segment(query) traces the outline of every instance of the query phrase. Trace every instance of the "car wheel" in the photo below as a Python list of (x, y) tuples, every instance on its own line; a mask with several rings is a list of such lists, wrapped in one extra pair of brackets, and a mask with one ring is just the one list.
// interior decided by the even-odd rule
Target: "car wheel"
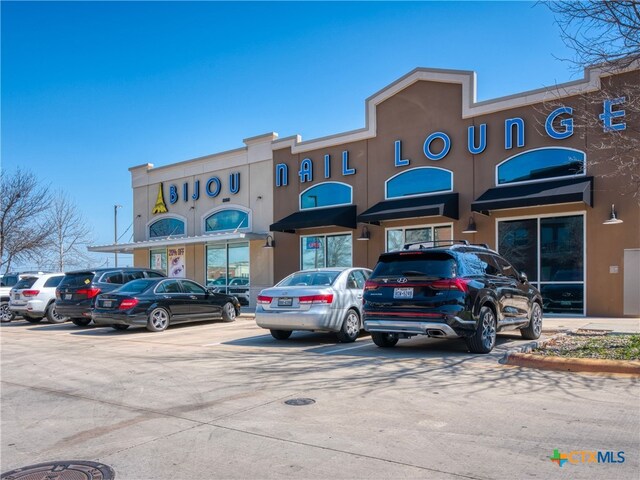
[(337, 337), (340, 342), (345, 343), (354, 342), (357, 338), (359, 334), (360, 330), (360, 320), (358, 315), (356, 311), (352, 309), (349, 309), (342, 324), (341, 330), (337, 332)]
[(496, 341), (496, 319), (492, 310), (487, 306), (483, 306), (480, 311), (479, 322), (475, 332), (472, 336), (465, 339), (468, 349), (473, 353), (489, 353), (495, 345)]
[(55, 307), (55, 303), (51, 303), (47, 308), (46, 313), (47, 320), (51, 323), (56, 324), (63, 323), (68, 320), (68, 318), (63, 316), (59, 315)]
[(15, 314), (9, 308), (9, 304), (7, 303), (2, 303), (0, 306), (0, 321), (4, 323), (6, 322), (10, 322), (15, 318)]
[(119, 331), (127, 330), (130, 326), (131, 325), (118, 324), (114, 324), (110, 327), (116, 330), (121, 330)]
[(399, 339), (398, 335), (394, 333), (380, 332), (372, 332), (371, 335), (372, 339), (377, 346), (385, 348), (394, 347), (397, 343)]
[(161, 332), (165, 330), (169, 326), (170, 320), (170, 315), (168, 311), (163, 308), (154, 308), (149, 315), (146, 329), (152, 332)]
[(35, 324), (41, 322), (41, 320), (45, 317), (30, 317), (25, 315), (24, 318), (27, 322)]
[(225, 322), (231, 322), (235, 321), (236, 317), (236, 311), (234, 305), (230, 302), (228, 302), (222, 306), (222, 320)]
[(542, 328), (542, 320), (543, 316), (541, 306), (535, 301), (532, 306), (529, 325), (526, 327), (521, 329), (521, 334), (524, 339), (530, 340), (534, 340), (539, 338), (541, 334)]
[(83, 327), (88, 326), (91, 321), (91, 319), (79, 318), (72, 318), (72, 323), (73, 323), (77, 326)]
[(278, 340), (284, 340), (288, 339), (291, 335), (293, 331), (287, 330), (270, 330), (270, 332), (273, 337), (274, 338)]

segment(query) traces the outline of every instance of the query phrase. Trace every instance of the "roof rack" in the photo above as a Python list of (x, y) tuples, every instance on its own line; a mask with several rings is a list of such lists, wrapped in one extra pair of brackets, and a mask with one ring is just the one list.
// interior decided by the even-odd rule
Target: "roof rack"
[(468, 246), (470, 243), (466, 240), (432, 240), (434, 241), (416, 242), (408, 243), (403, 245), (403, 250), (419, 250), (431, 248), (437, 248), (443, 246), (448, 246), (461, 245)]

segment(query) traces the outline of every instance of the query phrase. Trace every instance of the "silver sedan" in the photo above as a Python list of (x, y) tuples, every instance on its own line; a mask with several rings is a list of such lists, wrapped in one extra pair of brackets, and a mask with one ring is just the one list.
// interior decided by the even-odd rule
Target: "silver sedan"
[(289, 338), (293, 330), (336, 332), (339, 342), (354, 342), (363, 326), (361, 313), (364, 283), (370, 276), (371, 270), (363, 268), (343, 268), (337, 267), (298, 271), (290, 275), (271, 288), (262, 290), (258, 296), (255, 317), (258, 326), (269, 330), (274, 338), (281, 340)]

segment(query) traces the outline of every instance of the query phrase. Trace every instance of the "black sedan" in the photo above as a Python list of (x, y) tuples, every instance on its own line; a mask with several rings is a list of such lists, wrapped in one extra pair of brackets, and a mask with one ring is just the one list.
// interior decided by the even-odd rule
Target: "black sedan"
[(99, 295), (92, 316), (94, 323), (99, 326), (110, 326), (117, 330), (124, 330), (132, 326), (145, 326), (150, 332), (163, 332), (170, 324), (220, 318), (226, 322), (234, 321), (240, 310), (240, 303), (236, 297), (214, 292), (191, 280), (181, 279), (158, 278), (134, 280), (111, 292)]

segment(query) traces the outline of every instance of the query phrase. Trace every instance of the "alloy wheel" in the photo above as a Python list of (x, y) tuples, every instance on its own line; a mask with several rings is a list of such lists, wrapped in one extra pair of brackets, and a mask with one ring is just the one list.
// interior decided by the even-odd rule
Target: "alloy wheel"
[(489, 311), (483, 316), (483, 321), (482, 342), (484, 347), (489, 350), (492, 348), (495, 342), (496, 335), (495, 318), (493, 312)]
[(168, 324), (168, 315), (163, 309), (158, 309), (153, 312), (151, 320), (154, 327), (159, 330), (163, 330), (167, 328)]

